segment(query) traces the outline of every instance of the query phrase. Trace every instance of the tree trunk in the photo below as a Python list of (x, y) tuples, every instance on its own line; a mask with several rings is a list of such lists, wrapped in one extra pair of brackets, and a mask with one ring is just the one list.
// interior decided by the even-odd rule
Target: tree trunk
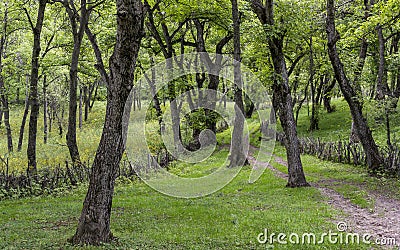
[(144, 75), (146, 79), (149, 84), (151, 93), (153, 97), (153, 105), (156, 111), (156, 115), (159, 123), (159, 130), (160, 134), (164, 132), (164, 124), (162, 118), (162, 111), (158, 95), (156, 88), (156, 74), (154, 66), (154, 58), (152, 57), (150, 58), (151, 66), (151, 80), (145, 72)]
[(90, 178), (89, 188), (84, 203), (77, 230), (72, 239), (73, 244), (84, 244), (97, 245), (103, 242), (110, 242), (113, 238), (110, 228), (110, 219), (115, 179), (117, 176), (119, 164), (125, 147), (123, 135), (123, 129), (126, 124), (123, 124), (123, 116), (126, 102), (132, 89), (132, 85), (134, 78), (134, 70), (143, 32), (143, 26), (145, 14), (143, 3), (139, 0), (117, 0), (117, 39), (112, 57), (110, 59), (110, 76), (108, 86), (106, 116), (101, 139), (92, 167)]
[(204, 34), (204, 23), (202, 23), (197, 19), (193, 19), (197, 30), (196, 47), (197, 52), (201, 53), (201, 59), (207, 67), (209, 80), (208, 89), (212, 91), (207, 91), (205, 115), (206, 123), (206, 127), (215, 133), (216, 133), (216, 125), (217, 121), (214, 114), (217, 100), (216, 95), (220, 81), (220, 72), (222, 69), (222, 51), (224, 46), (232, 39), (232, 35), (229, 34), (221, 39), (216, 46), (216, 57), (214, 63), (209, 56), (205, 45)]
[(6, 94), (4, 81), (2, 76), (1, 73), (2, 69), (0, 68), (0, 96), (1, 104), (0, 108), (2, 109), (2, 115), (4, 115), (4, 122), (6, 130), (7, 136), (7, 140), (8, 152), (12, 152), (13, 150), (12, 133), (9, 118), (9, 112), (8, 99)]
[(314, 131), (319, 129), (318, 119), (317, 108), (318, 103), (316, 99), (316, 88), (314, 80), (315, 71), (314, 66), (314, 60), (313, 49), (312, 44), (313, 46), (313, 40), (311, 35), (310, 40), (310, 64), (309, 75), (310, 73), (309, 80), (311, 88), (311, 102), (312, 106), (311, 111), (310, 124), (309, 131)]
[(47, 110), (48, 109), (47, 104), (47, 85), (46, 81), (47, 77), (45, 74), (44, 78), (43, 87), (43, 121), (44, 127), (43, 125), (44, 139), (44, 144), (47, 144), (48, 131), (47, 114), (48, 113)]
[(3, 111), (1, 101), (0, 103), (0, 127), (2, 124), (3, 120), (3, 116), (4, 112)]
[(86, 86), (83, 87), (83, 88), (84, 110), (84, 121), (87, 122), (89, 113), (90, 103), (90, 91), (87, 91), (90, 89)]
[(331, 84), (325, 88), (324, 87), (323, 96), (323, 103), (324, 107), (327, 111), (327, 113), (331, 113), (335, 111), (331, 104), (332, 92), (332, 91), (336, 84), (336, 80), (334, 77)]
[(376, 94), (375, 99), (377, 100), (381, 100), (385, 99), (385, 96), (389, 94), (389, 90), (387, 80), (387, 73), (385, 59), (385, 40), (383, 36), (383, 32), (382, 27), (381, 25), (377, 25), (376, 30), (377, 30), (379, 49), (379, 63), (377, 80), (376, 87)]
[[(300, 154), (300, 146), (297, 135), (297, 131), (293, 113), (293, 105), (289, 83), (289, 78), (283, 51), (283, 43), (284, 35), (278, 31), (273, 37), (268, 35), (268, 43), (273, 63), (275, 76), (273, 88), (273, 102), (275, 111), (278, 113), (285, 136), (285, 145), (288, 162), (288, 180), (287, 187), (300, 187), (309, 186), (304, 175)], [(251, 0), (253, 10), (257, 15), (262, 24), (266, 27), (274, 27), (273, 2), (272, 0), (267, 0), (264, 6), (259, 0)]]
[[(23, 116), (19, 133), (19, 136), (17, 150), (19, 153), (22, 149), (23, 139), (26, 122), (29, 111), (29, 106), (30, 108), (29, 101), (29, 88), (27, 87), (26, 91), (25, 106)], [(27, 86), (29, 83), (29, 79), (27, 75)]]
[(237, 0), (231, 0), (232, 8), (233, 33), (234, 53), (234, 101), (236, 106), (235, 109), (235, 116), (233, 132), (232, 133), (230, 157), (229, 158), (230, 162), (229, 167), (235, 167), (240, 166), (246, 163), (246, 157), (244, 150), (244, 140), (243, 136), (245, 117), (244, 107), (243, 100), (242, 91), (243, 85), (241, 73), (241, 47), (240, 34), (240, 18), (238, 9)]
[[(75, 3), (66, 1), (64, 2), (64, 6), (66, 10), (69, 17), (72, 30), (73, 38), (74, 42), (74, 46), (72, 54), (69, 75), (69, 105), (68, 130), (66, 135), (67, 145), (69, 150), (70, 156), (75, 166), (81, 164), (79, 150), (77, 145), (76, 134), (77, 97), (78, 75), (78, 68), (80, 51), (83, 37), (87, 26), (90, 13), (87, 8), (86, 4), (86, 0), (82, 0), (80, 4), (80, 15), (74, 11), (75, 7), (69, 5)], [(79, 29), (76, 20), (78, 15), (79, 19)]]
[(79, 126), (78, 124), (79, 129), (82, 129), (83, 117), (83, 93), (82, 88), (79, 88), (79, 119), (78, 117), (79, 121)]
[(40, 45), (41, 39), (41, 33), (43, 25), (45, 9), (46, 8), (47, 0), (40, 0), (39, 5), (36, 25), (35, 26), (31, 23), (34, 39), (32, 54), (32, 61), (30, 83), (30, 88), (29, 101), (31, 109), (30, 116), (29, 124), (28, 147), (27, 146), (28, 165), (27, 172), (28, 176), (35, 176), (37, 171), (36, 154), (37, 125), (39, 112), (38, 89), (39, 67), (39, 57), (41, 49)]
[(362, 111), (362, 106), (357, 96), (357, 92), (352, 86), (345, 73), (343, 65), (339, 57), (336, 46), (336, 42), (339, 40), (338, 34), (335, 28), (335, 13), (334, 0), (327, 0), (327, 23), (326, 28), (328, 40), (328, 54), (334, 70), (336, 78), (343, 94), (349, 106), (354, 123), (355, 131), (361, 142), (367, 159), (367, 165), (372, 172), (375, 172), (382, 167), (383, 160), (379, 152), (379, 150), (372, 136), (372, 134), (364, 117)]

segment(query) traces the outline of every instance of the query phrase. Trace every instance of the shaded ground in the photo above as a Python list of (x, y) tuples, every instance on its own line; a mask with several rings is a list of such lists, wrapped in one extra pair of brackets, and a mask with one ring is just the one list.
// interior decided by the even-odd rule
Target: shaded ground
[[(373, 236), (366, 239), (376, 244), (383, 245), (389, 248), (400, 245), (400, 201), (397, 199), (389, 198), (385, 190), (368, 190), (367, 186), (353, 183), (346, 183), (340, 180), (330, 179), (322, 179), (310, 183), (312, 187), (317, 188), (327, 199), (327, 203), (336, 209), (343, 212), (343, 215), (334, 219), (334, 223), (338, 224), (338, 230), (341, 231), (357, 233), (362, 237), (364, 234)], [(355, 185), (365, 191), (369, 199), (374, 201), (372, 208), (363, 208), (353, 203), (338, 192), (334, 190), (334, 186), (343, 185)], [(256, 159), (250, 154), (249, 161), (253, 167), (264, 167), (269, 169), (279, 178), (287, 179), (287, 174), (279, 170), (267, 162), (256, 161)], [(287, 167), (287, 162), (280, 157), (274, 155), (272, 160), (281, 165)]]

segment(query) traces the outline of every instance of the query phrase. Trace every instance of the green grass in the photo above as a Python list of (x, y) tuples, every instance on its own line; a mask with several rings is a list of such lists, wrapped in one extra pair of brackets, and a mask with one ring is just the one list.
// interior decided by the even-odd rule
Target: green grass
[[(342, 98), (338, 99), (333, 99), (331, 104), (335, 106), (336, 111), (328, 114), (321, 106), (319, 114), (319, 130), (315, 131), (309, 131), (310, 122), (310, 118), (308, 114), (307, 105), (304, 105), (299, 114), (298, 124), (297, 127), (299, 136), (304, 137), (309, 137), (320, 138), (324, 141), (329, 141), (348, 140), (350, 135), (352, 119), (347, 102)], [(371, 101), (366, 100), (364, 104), (363, 114), (367, 119), (374, 138), (377, 144), (385, 147), (387, 138), (386, 133), (386, 129), (384, 120), (380, 122), (375, 119), (385, 113), (384, 111), (376, 108), (375, 104), (371, 103)], [(391, 135), (392, 142), (398, 143), (398, 139), (400, 138), (400, 106), (394, 113), (390, 115)]]
[[(66, 143), (65, 133), (67, 132), (68, 113), (65, 112), (63, 123), (63, 135), (59, 137), (57, 120), (53, 122), (52, 132), (48, 136), (48, 143), (44, 145), (43, 140), (44, 135), (43, 128), (43, 114), (40, 113), (38, 122), (37, 145), (37, 162), (38, 168), (50, 167), (51, 168), (56, 167), (60, 164), (64, 166), (66, 160), (70, 161), (69, 152)], [(0, 156), (9, 158), (9, 172), (25, 172), (27, 165), (27, 153), (26, 155), (29, 120), (29, 115), (26, 123), (23, 144), (21, 152), (17, 152), (17, 148), (19, 132), (22, 120), (23, 106), (19, 105), (13, 105), (10, 109), (10, 123), (12, 131), (14, 150), (11, 154), (8, 154), (6, 133), (3, 122), (0, 128)], [(81, 157), (81, 161), (85, 162), (93, 160), (99, 142), (103, 125), (105, 109), (105, 102), (97, 101), (90, 113), (88, 121), (83, 123), (82, 129), (77, 129), (77, 142)], [(4, 170), (4, 165), (0, 163), (0, 171)]]
[[(246, 165), (232, 182), (217, 192), (202, 198), (190, 199), (173, 198), (160, 194), (140, 181), (132, 181), (120, 178), (117, 182), (113, 204), (111, 225), (113, 233), (118, 238), (116, 242), (99, 247), (87, 247), (83, 249), (267, 249), (270, 245), (257, 243), (257, 236), (267, 228), (269, 233), (301, 234), (311, 232), (317, 235), (331, 231), (336, 232), (336, 226), (332, 221), (343, 215), (325, 203), (327, 198), (322, 196), (316, 187), (292, 189), (285, 188), (286, 180), (275, 177), (273, 173), (267, 169), (258, 181), (252, 184), (247, 183), (252, 168)], [(76, 249), (67, 243), (67, 239), (73, 235), (76, 228), (87, 185), (82, 185), (77, 188), (57, 195), (5, 200), (0, 202), (0, 249)], [(400, 181), (384, 178), (377, 179), (369, 176), (365, 168), (323, 161), (311, 156), (303, 155), (302, 160), (308, 181), (334, 189), (355, 204), (366, 209), (371, 209), (375, 201), (368, 196), (368, 192), (382, 192), (390, 197), (400, 199)], [(346, 139), (350, 130), (351, 120), (348, 114), (347, 104), (340, 100), (334, 100), (337, 112), (331, 114), (321, 113), (320, 131), (308, 133), (308, 119), (306, 110), (301, 111), (299, 119), (299, 135), (304, 136), (318, 136), (326, 140)], [(228, 156), (228, 149), (224, 146), (230, 142), (230, 130), (226, 130), (217, 135), (218, 146), (220, 150), (204, 161), (194, 164), (174, 162), (170, 167), (170, 172), (183, 177), (201, 177), (220, 167)], [(78, 134), (78, 141), (83, 159), (91, 159), (96, 149), (101, 130), (105, 104), (98, 102), (90, 116), (90, 120)], [(39, 142), (38, 148), (39, 166), (53, 165), (68, 158), (68, 149), (58, 144), (65, 144), (65, 138), (59, 138), (54, 131), (47, 146)], [(325, 243), (320, 245), (284, 245), (274, 244), (275, 249), (370, 249), (367, 245), (337, 245)], [(260, 145), (259, 123), (254, 119), (249, 119), (250, 142), (254, 145)], [(26, 164), (25, 147), (22, 152), (11, 155), (10, 163), (15, 170), (24, 169)], [(12, 124), (15, 141), (20, 121), (21, 107), (12, 107)], [(0, 151), (6, 153), (4, 128), (0, 135)], [(274, 154), (285, 159), (285, 151), (282, 146), (276, 145)], [(287, 168), (272, 160), (271, 165), (283, 172), (287, 172)], [(374, 136), (385, 136), (378, 124), (374, 129)], [(150, 140), (158, 137), (150, 125), (148, 133)], [(261, 155), (261, 160), (268, 160), (267, 155)], [(156, 142), (151, 147), (158, 148)], [(42, 138), (41, 131), (37, 138)]]
[[(265, 249), (266, 245), (257, 243), (257, 236), (266, 228), (272, 233), (299, 233), (312, 232), (319, 234), (335, 229), (335, 225), (330, 222), (336, 213), (323, 202), (323, 198), (316, 188), (284, 189), (285, 181), (274, 177), (268, 170), (255, 184), (248, 184), (247, 181), (250, 170), (247, 166), (235, 180), (223, 189), (209, 196), (198, 199), (181, 199), (168, 197), (158, 193), (140, 182), (136, 182), (117, 186), (114, 199), (112, 217), (112, 232), (119, 238), (117, 242), (103, 247), (109, 249)], [(0, 203), (0, 249), (70, 249), (74, 246), (65, 245), (68, 238), (73, 235), (83, 200), (85, 187), (81, 187), (69, 194), (65, 194), (60, 197), (52, 197), (26, 198), (18, 200), (8, 200)], [(315, 249), (319, 248), (336, 249), (334, 245), (325, 244), (320, 246), (304, 245), (301, 249)], [(276, 245), (276, 249), (298, 249), (298, 245)], [(349, 249), (361, 249), (367, 246), (349, 246)]]
[[(389, 198), (400, 199), (400, 180), (393, 178), (376, 178), (369, 175), (365, 167), (330, 162), (321, 160), (313, 156), (305, 155), (301, 155), (304, 170), (307, 176), (307, 180), (312, 183), (320, 183), (319, 185), (333, 189), (349, 200), (354, 204), (364, 208), (372, 209), (375, 201), (367, 194), (376, 192)], [(286, 160), (286, 154), (283, 146), (279, 145), (276, 145), (274, 154)], [(287, 174), (287, 168), (273, 160), (270, 162), (274, 167)]]

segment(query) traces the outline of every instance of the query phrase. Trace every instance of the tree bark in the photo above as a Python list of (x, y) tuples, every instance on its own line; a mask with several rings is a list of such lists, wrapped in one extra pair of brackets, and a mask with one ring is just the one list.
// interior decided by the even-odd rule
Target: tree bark
[(90, 103), (90, 94), (87, 92), (90, 92), (88, 87), (86, 86), (84, 86), (83, 89), (83, 96), (84, 112), (84, 121), (87, 122), (89, 113)]
[(30, 108), (29, 101), (29, 84), (30, 80), (28, 74), (26, 77), (27, 84), (25, 102), (25, 106), (23, 116), (19, 133), (19, 138), (18, 143), (17, 150), (19, 153), (22, 149), (23, 140), (25, 128), (27, 118), (29, 111), (29, 106)]
[[(82, 0), (80, 4), (80, 16), (77, 12), (75, 8), (74, 3), (66, 0), (62, 1), (69, 17), (72, 30), (73, 38), (74, 42), (74, 46), (72, 54), (69, 75), (69, 102), (68, 125), (68, 130), (66, 135), (67, 145), (69, 150), (70, 156), (75, 166), (81, 164), (79, 151), (76, 138), (77, 102), (78, 73), (78, 68), (80, 51), (83, 37), (85, 33), (89, 18), (90, 14), (90, 9), (89, 11), (86, 5), (86, 0)], [(79, 17), (79, 27), (78, 29), (77, 17)]]
[(79, 89), (79, 118), (78, 116), (79, 121), (78, 126), (80, 130), (82, 128), (83, 118), (83, 91), (81, 86)]
[(0, 105), (2, 115), (4, 115), (4, 123), (6, 130), (7, 136), (7, 140), (8, 152), (12, 152), (13, 150), (12, 133), (9, 118), (9, 110), (8, 99), (6, 94), (4, 81), (2, 76), (1, 73), (2, 69), (0, 64), (0, 93), (1, 107)]
[(103, 242), (110, 242), (113, 238), (110, 228), (110, 219), (115, 179), (117, 177), (119, 164), (125, 147), (125, 141), (123, 133), (124, 126), (123, 119), (125, 104), (133, 87), (134, 71), (142, 37), (143, 37), (143, 27), (145, 12), (142, 2), (139, 0), (117, 0), (117, 40), (114, 48), (114, 52), (110, 59), (110, 75), (108, 85), (106, 115), (101, 139), (92, 167), (90, 178), (89, 188), (84, 203), (77, 230), (71, 241), (75, 244), (84, 244), (97, 245)]
[(13, 150), (12, 133), (10, 124), (9, 119), (9, 104), (4, 81), (2, 74), (3, 66), (3, 61), (2, 61), (6, 43), (7, 39), (8, 27), (8, 9), (6, 8), (4, 15), (2, 31), (2, 34), (0, 40), (0, 125), (4, 115), (4, 122), (6, 130), (7, 136), (7, 140), (8, 152), (12, 152)]
[(36, 152), (37, 126), (39, 111), (38, 90), (39, 68), (39, 57), (41, 49), (40, 45), (41, 39), (41, 33), (43, 25), (45, 11), (47, 0), (39, 0), (39, 5), (37, 18), (36, 25), (34, 26), (26, 9), (25, 10), (29, 19), (33, 34), (34, 38), (34, 42), (32, 52), (32, 61), (30, 83), (30, 88), (29, 101), (31, 109), (30, 116), (29, 124), (28, 147), (27, 147), (28, 165), (27, 172), (28, 176), (35, 176), (37, 171)]
[(44, 144), (47, 144), (48, 132), (47, 114), (48, 105), (47, 98), (47, 77), (45, 74), (43, 84), (43, 125), (44, 123), (43, 129), (44, 135), (43, 140), (44, 138)]
[(339, 36), (335, 28), (335, 13), (334, 0), (327, 0), (327, 15), (326, 28), (328, 40), (328, 52), (330, 60), (334, 70), (335, 76), (338, 82), (342, 92), (349, 106), (353, 120), (356, 133), (360, 140), (367, 158), (367, 165), (372, 172), (375, 172), (382, 167), (383, 160), (379, 152), (379, 150), (372, 136), (372, 134), (364, 117), (362, 111), (362, 105), (357, 97), (357, 91), (352, 86), (346, 75), (343, 65), (339, 57), (336, 46)]
[(156, 111), (156, 115), (159, 123), (159, 130), (160, 134), (164, 132), (164, 124), (162, 118), (162, 111), (158, 95), (156, 88), (156, 72), (154, 66), (154, 59), (152, 56), (150, 59), (151, 65), (150, 63), (151, 69), (151, 79), (145, 72), (144, 75), (150, 87), (150, 90), (153, 97), (153, 105)]
[(384, 39), (382, 26), (378, 24), (376, 28), (378, 39), (378, 45), (379, 63), (377, 80), (376, 87), (376, 94), (375, 99), (378, 100), (383, 100), (389, 93), (389, 89), (387, 79), (387, 74), (385, 58), (385, 39)]
[(213, 91), (207, 91), (208, 94), (206, 98), (207, 102), (205, 112), (206, 124), (207, 128), (216, 133), (216, 125), (217, 121), (214, 114), (217, 100), (216, 95), (220, 81), (220, 77), (219, 76), (222, 69), (222, 51), (224, 46), (232, 39), (232, 35), (230, 33), (224, 37), (217, 43), (215, 52), (216, 56), (214, 63), (209, 56), (205, 45), (204, 34), (204, 23), (201, 23), (198, 19), (194, 19), (194, 23), (196, 27), (197, 33), (196, 44), (196, 48), (197, 52), (202, 53), (201, 59), (207, 67), (209, 80), (208, 89)]
[[(288, 180), (287, 187), (300, 187), (309, 186), (304, 175), (300, 154), (300, 147), (297, 135), (297, 131), (293, 113), (293, 106), (289, 82), (289, 77), (283, 51), (283, 42), (284, 36), (279, 32), (272, 37), (268, 35), (268, 43), (273, 63), (275, 76), (273, 88), (273, 102), (275, 111), (278, 113), (285, 136), (285, 145), (288, 162)], [(250, 0), (253, 10), (257, 15), (263, 26), (275, 27), (273, 11), (273, 0), (267, 0), (264, 6), (259, 0)]]
[(327, 111), (327, 113), (331, 113), (335, 111), (331, 104), (332, 92), (332, 91), (336, 84), (336, 80), (334, 77), (331, 84), (324, 88), (323, 95), (323, 102), (324, 106)]
[(237, 0), (231, 0), (232, 8), (233, 33), (234, 53), (234, 89), (235, 115), (234, 126), (232, 134), (231, 145), (231, 150), (229, 158), (230, 162), (229, 167), (236, 167), (245, 164), (247, 156), (245, 155), (244, 148), (244, 140), (243, 136), (245, 116), (243, 100), (242, 91), (243, 85), (241, 71), (241, 59), (240, 22), (240, 18), (238, 9)]

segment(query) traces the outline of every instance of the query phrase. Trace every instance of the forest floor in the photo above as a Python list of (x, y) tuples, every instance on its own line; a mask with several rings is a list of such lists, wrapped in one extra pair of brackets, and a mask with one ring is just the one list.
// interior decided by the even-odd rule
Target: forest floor
[[(83, 249), (286, 249), (399, 249), (400, 239), (400, 180), (383, 176), (379, 178), (369, 176), (365, 167), (324, 161), (309, 155), (302, 155), (303, 168), (311, 188), (284, 188), (288, 177), (285, 148), (277, 144), (272, 156), (252, 146), (251, 166), (245, 166), (227, 186), (211, 195), (196, 199), (180, 199), (166, 196), (152, 189), (141, 180), (135, 179), (118, 178), (112, 207), (111, 228), (118, 241), (98, 247), (84, 247)], [(75, 188), (60, 190), (51, 195), (44, 195), (37, 197), (13, 198), (0, 201), (0, 249), (82, 249), (68, 244), (67, 240), (74, 234), (87, 188), (85, 183)], [(298, 127), (300, 136), (318, 137), (325, 141), (343, 140), (350, 133), (351, 119), (346, 103), (339, 99), (334, 101), (336, 112), (329, 114), (322, 112), (320, 118), (320, 131), (308, 132), (309, 120), (306, 108), (300, 112)], [(309, 244), (279, 244), (275, 242), (260, 243), (257, 236), (267, 231), (270, 235), (274, 233), (296, 234), (313, 233), (318, 237), (326, 233), (345, 233), (372, 234), (374, 239), (387, 240), (386, 244), (349, 244), (328, 242)], [(93, 158), (101, 133), (105, 103), (99, 102), (95, 106), (82, 130), (78, 130), (78, 142), (85, 163)], [(180, 162), (171, 164), (169, 171), (180, 176), (195, 177), (206, 175), (225, 163), (229, 152), (228, 147), (222, 147), (206, 160), (195, 164)], [(64, 139), (53, 129), (47, 145), (40, 142), (38, 149), (39, 166), (56, 166), (69, 158)], [(10, 155), (10, 165), (13, 170), (23, 170), (26, 163), (25, 148)], [(259, 121), (250, 119), (248, 123), (251, 134), (251, 144), (258, 147)], [(381, 124), (372, 124), (373, 135), (381, 146), (385, 144), (385, 131)], [(248, 180), (253, 166), (267, 168), (260, 178), (251, 185)], [(22, 108), (17, 106), (11, 118), (15, 138), (18, 130)], [(400, 138), (400, 111), (393, 119), (393, 138)], [(230, 132), (227, 130), (217, 134), (218, 145), (230, 144)], [(6, 152), (5, 143), (0, 143), (0, 152)], [(5, 142), (4, 132), (0, 129), (0, 138)], [(396, 237), (396, 244), (388, 241)]]
[[(342, 213), (331, 221), (337, 224), (338, 230), (355, 233), (362, 235), (369, 235), (375, 240), (377, 244), (381, 244), (385, 248), (391, 248), (395, 245), (400, 245), (400, 199), (397, 188), (393, 186), (383, 184), (378, 187), (372, 188), (365, 183), (354, 181), (328, 177), (320, 173), (310, 173), (305, 175), (309, 179), (312, 175), (312, 179), (309, 184), (320, 191), (322, 195), (327, 198), (326, 203)], [(254, 156), (258, 149), (252, 146), (250, 149), (249, 161), (254, 168), (260, 167), (270, 169), (276, 177), (287, 180), (288, 176), (287, 171), (281, 170), (273, 166), (267, 161), (263, 161), (257, 160)], [(363, 195), (362, 201), (352, 200), (349, 196), (347, 192), (349, 188), (355, 190)], [(288, 164), (286, 160), (282, 157), (274, 154), (271, 160), (282, 167), (287, 168)], [(342, 192), (335, 191), (339, 188)]]

